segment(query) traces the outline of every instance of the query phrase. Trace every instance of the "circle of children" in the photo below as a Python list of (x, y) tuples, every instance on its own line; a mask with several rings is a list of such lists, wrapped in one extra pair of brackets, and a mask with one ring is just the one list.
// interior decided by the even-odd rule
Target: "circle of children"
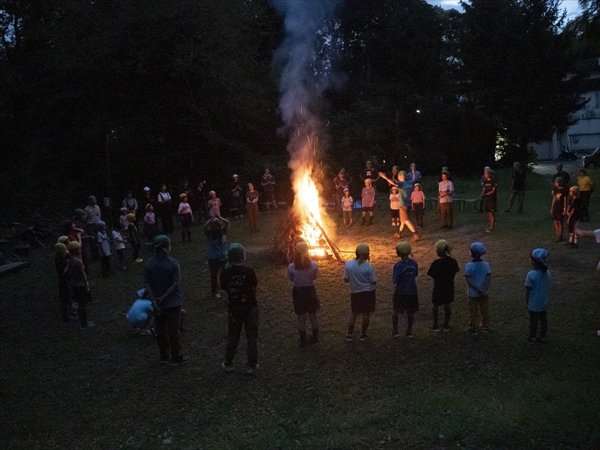
[[(144, 265), (144, 288), (137, 291), (137, 298), (126, 316), (136, 334), (157, 336), (161, 364), (183, 365), (190, 360), (182, 352), (180, 331), (185, 313), (181, 291), (179, 262), (170, 256), (171, 242), (167, 234), (173, 231), (170, 195), (163, 184), (156, 199), (152, 197), (149, 188), (144, 188), (146, 240), (152, 255)], [(76, 209), (73, 221), (65, 225), (64, 234), (55, 245), (55, 259), (64, 322), (78, 320), (81, 330), (95, 325), (87, 319), (87, 306), (90, 301), (89, 265), (95, 251), (100, 259), (102, 274), (108, 276), (113, 273), (110, 264), (111, 240), (115, 247), (121, 268), (126, 269), (124, 253), (126, 244), (132, 245), (134, 263), (140, 263), (140, 239), (136, 220), (137, 202), (129, 191), (122, 203), (121, 215), (109, 239), (96, 198), (90, 195), (86, 209)], [(257, 368), (258, 309), (256, 297), (257, 278), (254, 270), (244, 264), (246, 253), (242, 244), (226, 242), (231, 223), (220, 215), (220, 200), (210, 191), (203, 230), (208, 240), (208, 262), (210, 270), (212, 295), (220, 299), (219, 286), (228, 294), (228, 340), (222, 369), (227, 372), (233, 371), (234, 358), (243, 327), (246, 331), (247, 345), (246, 373), (253, 374)], [(362, 192), (362, 224), (372, 225), (375, 196), (372, 185), (380, 176), (391, 184), (390, 203), (392, 225), (399, 228), (395, 236), (401, 239), (404, 226), (413, 233), (412, 241), (421, 239), (408, 217), (408, 204), (415, 211), (417, 227), (423, 227), (424, 194), (419, 188), (421, 176), (412, 163), (408, 174), (394, 167), (391, 178), (378, 171), (368, 161), (361, 175), (365, 185)], [(320, 305), (314, 282), (319, 272), (317, 263), (310, 259), (308, 244), (301, 242), (296, 245), (294, 261), (287, 268), (287, 276), (292, 285), (292, 297), (301, 348), (319, 343), (319, 326), (317, 316)], [(343, 280), (349, 284), (351, 310), (347, 326), (346, 341), (353, 341), (355, 324), (358, 316), (362, 317), (359, 340), (368, 340), (369, 315), (375, 311), (377, 277), (370, 261), (370, 249), (367, 243), (359, 243), (355, 251), (355, 258), (344, 263)], [(418, 264), (412, 257), (411, 245), (402, 239), (394, 249), (400, 259), (393, 267), (394, 290), (391, 338), (399, 338), (399, 315), (406, 314), (405, 336), (411, 339), (415, 312), (419, 311), (417, 287)], [(441, 333), (450, 329), (451, 305), (454, 300), (454, 277), (460, 270), (447, 241), (442, 239), (435, 243), (436, 258), (426, 273), (433, 279), (432, 302), (432, 331)], [(548, 306), (550, 285), (547, 249), (535, 248), (530, 255), (532, 269), (525, 278), (526, 300), (530, 321), (527, 341), (545, 343), (547, 331), (546, 311)], [(469, 318), (467, 332), (489, 332), (489, 302), (490, 266), (483, 258), (487, 250), (482, 242), (473, 242), (470, 246), (471, 261), (465, 265)], [(577, 245), (577, 236), (592, 236), (600, 244), (600, 230), (590, 231), (578, 229), (577, 224), (582, 218), (581, 203), (576, 185), (565, 191), (562, 168), (557, 166), (557, 174), (553, 179), (552, 213), (557, 234), (556, 241), (562, 240), (562, 221), (567, 217), (571, 245)], [(443, 229), (452, 229), (452, 200), (454, 189), (448, 170), (444, 168), (439, 180), (439, 211)], [(496, 208), (496, 187), (492, 170), (486, 167), (481, 182), (481, 204), (488, 217), (488, 231), (493, 230)], [(349, 195), (349, 179), (342, 169), (334, 181), (337, 203), (342, 211), (344, 225), (351, 226), (353, 201)], [(191, 228), (194, 218), (188, 199), (188, 192), (180, 193), (179, 211), (182, 241), (191, 241)], [(258, 194), (250, 183), (245, 197), (251, 231), (257, 231)], [(516, 197), (521, 213), (524, 185), (515, 185), (515, 173), (523, 173), (515, 162), (508, 211)], [(263, 179), (270, 188), (264, 190), (275, 208), (274, 178), (266, 169)], [(161, 216), (164, 234), (157, 235), (157, 222), (154, 210), (155, 204)], [(242, 199), (238, 176), (234, 174), (233, 197)], [(439, 307), (444, 309), (443, 322), (439, 321)], [(237, 212), (240, 217), (243, 211), (240, 201)], [(413, 190), (408, 201), (408, 184)], [(307, 337), (307, 320), (312, 333)]]

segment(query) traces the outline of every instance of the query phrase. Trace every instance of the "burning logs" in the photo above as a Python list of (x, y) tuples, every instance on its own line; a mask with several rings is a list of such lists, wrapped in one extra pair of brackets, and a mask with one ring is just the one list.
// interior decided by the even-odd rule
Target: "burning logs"
[(309, 213), (306, 220), (302, 218), (295, 208), (289, 208), (283, 218), (274, 237), (273, 253), (278, 260), (289, 263), (293, 261), (296, 244), (299, 242), (306, 242), (309, 246), (309, 253), (311, 257), (316, 259), (332, 257), (341, 262), (342, 260), (338, 248), (330, 238), (325, 230), (319, 222)]

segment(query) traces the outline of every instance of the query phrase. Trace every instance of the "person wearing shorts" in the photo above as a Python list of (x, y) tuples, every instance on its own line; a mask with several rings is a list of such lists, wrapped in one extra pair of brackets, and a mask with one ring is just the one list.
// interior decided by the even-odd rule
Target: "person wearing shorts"
[(487, 216), (488, 226), (485, 231), (488, 232), (494, 231), (497, 206), (497, 183), (494, 177), (494, 172), (490, 169), (484, 172), (484, 179), (482, 183), (482, 191), (483, 209)]
[[(319, 308), (319, 301), (314, 283), (318, 275), (318, 267), (315, 261), (311, 260), (309, 254), (309, 247), (305, 242), (301, 242), (296, 245), (296, 250), (294, 260), (288, 267), (287, 275), (293, 286), (292, 293), (293, 306), (298, 320), (298, 331), (300, 338), (300, 347), (305, 348), (309, 344), (316, 344), (319, 342), (318, 335), (319, 328), (316, 313)], [(307, 315), (311, 324), (312, 335), (309, 340), (306, 339), (306, 323)]]
[(355, 250), (356, 258), (351, 260), (347, 261), (344, 270), (344, 281), (350, 283), (351, 303), (351, 310), (346, 338), (347, 341), (352, 341), (354, 326), (358, 315), (362, 315), (362, 328), (360, 338), (361, 342), (367, 340), (369, 337), (367, 333), (370, 319), (370, 314), (375, 311), (376, 297), (376, 276), (373, 266), (368, 262), (370, 258), (370, 251), (369, 246), (365, 243), (360, 243)]
[(398, 326), (398, 316), (401, 314), (407, 314), (407, 328), (404, 336), (411, 338), (413, 337), (412, 328), (414, 320), (414, 315), (419, 309), (417, 287), (415, 279), (418, 275), (418, 265), (414, 259), (410, 258), (411, 252), (411, 247), (408, 242), (402, 241), (396, 245), (396, 255), (402, 259), (394, 265), (392, 278), (395, 287), (392, 300), (393, 304), (392, 323), (393, 327), (391, 335), (394, 339), (399, 337)]

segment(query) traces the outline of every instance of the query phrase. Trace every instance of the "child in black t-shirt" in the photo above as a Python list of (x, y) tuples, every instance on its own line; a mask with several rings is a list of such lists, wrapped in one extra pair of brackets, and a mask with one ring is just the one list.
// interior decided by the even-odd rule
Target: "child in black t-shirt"
[(246, 257), (244, 247), (236, 243), (231, 243), (227, 254), (229, 265), (220, 275), (221, 287), (228, 293), (228, 339), (225, 360), (222, 364), (222, 369), (228, 372), (234, 371), (233, 360), (241, 335), (242, 327), (245, 327), (247, 343), (247, 357), (246, 374), (254, 374), (257, 365), (258, 311), (256, 297), (256, 291), (257, 281), (255, 272), (252, 268), (242, 265)]
[(439, 306), (444, 305), (444, 323), (442, 328), (445, 331), (449, 330), (449, 322), (451, 315), (451, 304), (454, 300), (454, 280), (455, 274), (459, 272), (459, 268), (457, 262), (450, 254), (450, 247), (445, 240), (438, 240), (436, 244), (436, 252), (439, 258), (432, 263), (427, 273), (433, 280), (434, 284), (432, 292), (432, 300), (433, 306), (432, 310), (433, 318), (433, 331), (438, 332), (440, 331), (438, 320), (438, 312)]

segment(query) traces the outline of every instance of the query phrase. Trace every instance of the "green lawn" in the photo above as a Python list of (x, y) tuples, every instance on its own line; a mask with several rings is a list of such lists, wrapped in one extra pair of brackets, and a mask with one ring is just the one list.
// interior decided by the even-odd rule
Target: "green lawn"
[[(595, 333), (600, 324), (596, 263), (600, 247), (587, 237), (576, 250), (552, 241), (553, 229), (549, 214), (549, 182), (534, 174), (529, 175), (524, 214), (498, 212), (497, 231), (484, 233), (484, 214), (456, 211), (454, 231), (441, 232), (437, 215), (427, 210), (422, 241), (412, 247), (422, 272), (418, 280), (421, 309), (416, 318), (414, 339), (391, 340), (391, 272), (395, 259), (393, 231), (386, 208), (377, 210), (374, 227), (339, 228), (335, 240), (348, 259), (359, 241), (371, 244), (374, 265), (379, 279), (377, 309), (370, 324), (371, 341), (347, 343), (344, 338), (349, 307), (348, 286), (342, 282), (343, 265), (334, 261), (321, 262), (317, 288), (321, 298), (321, 345), (299, 350), (285, 267), (271, 258), (272, 237), (284, 212), (261, 213), (259, 234), (249, 235), (245, 220), (234, 220), (230, 239), (246, 245), (249, 265), (256, 269), (259, 280), (258, 296), (260, 305), (259, 370), (255, 378), (244, 375), (245, 342), (242, 338), (234, 374), (224, 374), (220, 369), (226, 342), (226, 302), (210, 298), (204, 239), (196, 227), (193, 244), (181, 244), (174, 233), (173, 254), (181, 261), (187, 320), (183, 343), (192, 361), (184, 367), (161, 367), (154, 339), (130, 335), (124, 317), (142, 280), (141, 264), (108, 279), (99, 277), (99, 265), (92, 266), (94, 302), (89, 315), (99, 326), (85, 332), (61, 322), (51, 251), (34, 252), (30, 268), (0, 279), (1, 417), (0, 446), (13, 449), (118, 449), (179, 448), (190, 449), (368, 449), (372, 448), (407, 449), (599, 449), (600, 445), (600, 340)], [(467, 321), (464, 277), (458, 273), (451, 332), (435, 335), (431, 329), (430, 306), (431, 280), (424, 274), (435, 257), (434, 244), (441, 236), (450, 241), (461, 270), (469, 259), (468, 245), (478, 239), (489, 249), (485, 257), (492, 267), (490, 334), (472, 336), (463, 332)], [(553, 285), (548, 344), (529, 344), (525, 340), (528, 324), (524, 300), (524, 278), (530, 267), (528, 252), (539, 245), (549, 249)], [(476, 198), (478, 180), (456, 180), (458, 198)], [(507, 173), (500, 172), (499, 210), (503, 210), (507, 197)], [(424, 182), (426, 195), (434, 195), (433, 179)], [(598, 201), (593, 199), (593, 225), (598, 225)]]

